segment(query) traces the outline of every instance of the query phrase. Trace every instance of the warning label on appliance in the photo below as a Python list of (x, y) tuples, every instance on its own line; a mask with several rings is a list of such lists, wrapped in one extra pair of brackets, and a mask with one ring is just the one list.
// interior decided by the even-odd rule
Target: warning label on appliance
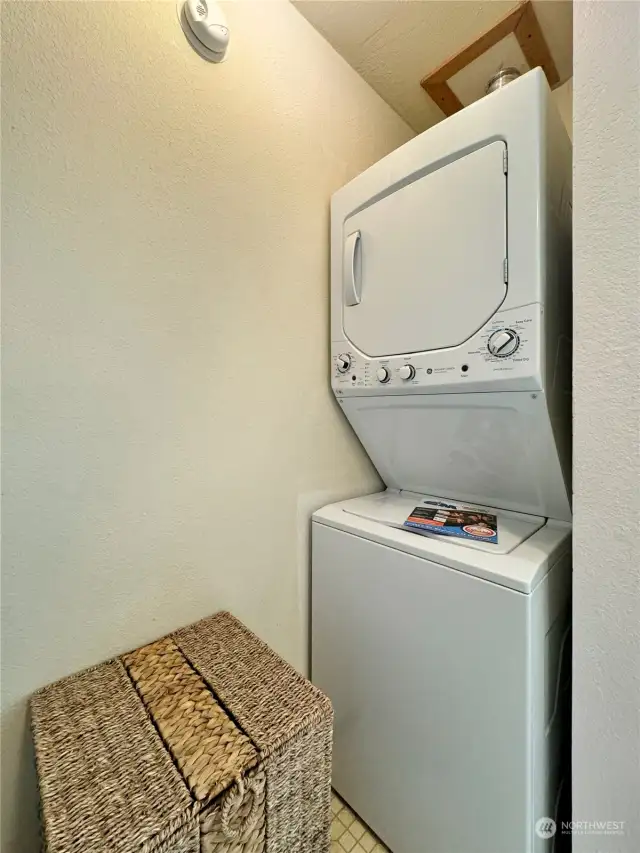
[(416, 533), (450, 536), (492, 543), (498, 543), (498, 528), (496, 515), (461, 504), (445, 504), (433, 501), (425, 501), (422, 506), (416, 506), (404, 523), (405, 527)]

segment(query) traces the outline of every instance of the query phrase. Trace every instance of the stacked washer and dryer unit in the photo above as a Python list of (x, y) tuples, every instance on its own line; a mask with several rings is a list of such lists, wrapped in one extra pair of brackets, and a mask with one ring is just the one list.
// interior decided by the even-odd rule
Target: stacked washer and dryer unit
[[(334, 784), (337, 791), (395, 853), (526, 853), (550, 850), (554, 841), (535, 829), (538, 819), (554, 816), (568, 761), (562, 747), (569, 700), (564, 662), (569, 658), (571, 566), (570, 450), (571, 446), (571, 146), (542, 72), (538, 68), (423, 133), (363, 173), (332, 197), (331, 278), (332, 386), (338, 402), (387, 487), (384, 492), (328, 506), (314, 514), (312, 524), (312, 678), (332, 699), (335, 711)], [(418, 535), (402, 527), (405, 518), (425, 500), (470, 502), (497, 515), (498, 543)]]

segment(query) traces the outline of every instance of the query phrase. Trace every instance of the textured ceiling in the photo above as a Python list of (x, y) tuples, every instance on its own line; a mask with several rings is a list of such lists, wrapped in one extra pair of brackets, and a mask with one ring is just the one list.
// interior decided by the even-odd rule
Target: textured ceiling
[[(418, 132), (442, 120), (443, 114), (419, 85), (423, 77), (494, 24), (517, 4), (516, 0), (293, 0), (295, 6), (365, 80)], [(481, 96), (488, 78), (503, 65), (515, 65), (524, 71), (527, 65), (515, 38), (512, 34), (450, 80), (451, 87), (466, 105)], [(572, 76), (572, 0), (534, 0), (534, 9), (558, 69), (561, 83)]]

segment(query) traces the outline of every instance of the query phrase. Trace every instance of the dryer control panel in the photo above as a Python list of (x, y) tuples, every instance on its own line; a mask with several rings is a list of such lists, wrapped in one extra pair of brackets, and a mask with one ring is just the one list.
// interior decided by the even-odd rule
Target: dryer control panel
[(442, 393), (464, 393), (487, 390), (539, 390), (541, 385), (540, 345), (542, 308), (538, 303), (496, 313), (488, 323), (465, 343), (455, 347), (411, 354), (372, 358), (358, 351), (345, 340), (332, 342), (332, 386), (336, 396)]

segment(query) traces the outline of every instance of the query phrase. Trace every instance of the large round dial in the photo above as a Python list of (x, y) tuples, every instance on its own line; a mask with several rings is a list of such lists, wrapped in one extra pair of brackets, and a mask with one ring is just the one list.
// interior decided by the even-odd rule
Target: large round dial
[(337, 357), (337, 368), (340, 373), (346, 373), (349, 369), (352, 362), (350, 354), (339, 354)]
[(398, 374), (400, 378), (406, 381), (413, 379), (415, 375), (415, 368), (411, 364), (407, 364), (401, 366), (398, 370)]
[(382, 367), (377, 370), (376, 375), (378, 381), (384, 384), (388, 382), (390, 378), (390, 374), (388, 368)]
[(496, 331), (491, 334), (488, 341), (488, 350), (494, 356), (501, 358), (513, 355), (518, 348), (520, 342), (518, 334), (511, 329), (504, 328)]

